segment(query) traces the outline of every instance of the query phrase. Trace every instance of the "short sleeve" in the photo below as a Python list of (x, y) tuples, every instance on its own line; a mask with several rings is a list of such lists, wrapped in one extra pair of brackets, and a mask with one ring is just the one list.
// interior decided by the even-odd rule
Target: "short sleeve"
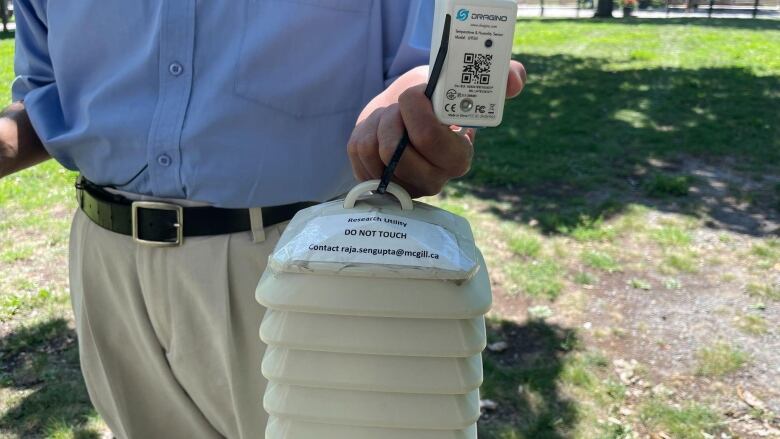
[[(398, 77), (415, 67), (428, 64), (430, 51), (430, 46), (434, 14), (434, 0), (409, 0), (407, 14), (399, 14), (397, 10), (391, 11), (385, 10), (385, 38), (387, 54), (386, 58), (385, 81), (385, 86), (389, 86)], [(403, 3), (397, 0), (384, 1), (393, 5), (387, 8)]]
[(44, 6), (34, 0), (14, 0), (14, 10), (16, 23), (15, 38), (15, 50), (14, 67), (16, 77), (12, 85), (12, 96), (14, 101), (23, 100), (30, 91), (54, 83), (54, 76), (47, 43), (48, 30)]

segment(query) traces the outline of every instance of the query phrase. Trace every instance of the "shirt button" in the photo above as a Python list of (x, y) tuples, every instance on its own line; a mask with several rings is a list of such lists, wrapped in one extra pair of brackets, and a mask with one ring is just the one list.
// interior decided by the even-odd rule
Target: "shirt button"
[(172, 159), (166, 154), (162, 154), (157, 157), (157, 161), (160, 166), (167, 167), (171, 165)]
[(169, 71), (172, 75), (177, 76), (179, 76), (183, 71), (183, 67), (180, 63), (176, 62), (174, 62), (169, 65)]

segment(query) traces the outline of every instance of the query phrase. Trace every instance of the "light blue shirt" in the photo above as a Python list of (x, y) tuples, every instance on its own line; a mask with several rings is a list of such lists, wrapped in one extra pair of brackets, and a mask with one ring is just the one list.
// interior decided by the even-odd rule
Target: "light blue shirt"
[(85, 0), (70, 1), (16, 0), (16, 79), (12, 88), (14, 100), (24, 100), (34, 127), (49, 153), (67, 168), (79, 171), (94, 182), (145, 195), (201, 201), (224, 207), (269, 206), (307, 200), (324, 200), (346, 191), (354, 183), (345, 147), (360, 110), (395, 78), (415, 66), (427, 64), (433, 15), (433, 0)]

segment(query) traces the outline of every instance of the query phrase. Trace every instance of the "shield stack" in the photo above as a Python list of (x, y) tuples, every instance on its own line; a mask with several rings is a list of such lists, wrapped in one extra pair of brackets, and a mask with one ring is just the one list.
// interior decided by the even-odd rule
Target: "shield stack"
[[(486, 343), (484, 315), (491, 306), (490, 284), (484, 260), (475, 246), (471, 229), (465, 220), (450, 213), (421, 203), (414, 203), (396, 186), (393, 193), (402, 201), (402, 207), (381, 195), (356, 200), (359, 187), (343, 201), (327, 203), (300, 212), (284, 233), (258, 286), (256, 297), (267, 309), (259, 333), (267, 347), (261, 369), (268, 382), (263, 404), (270, 416), (266, 439), (477, 439), (476, 422), (479, 417), (479, 387), (482, 381), (481, 353)], [(343, 241), (355, 223), (358, 230), (384, 230), (383, 239), (360, 231), (352, 241)], [(385, 240), (395, 239), (397, 249), (390, 255)], [(405, 255), (433, 261), (404, 262)], [(355, 254), (344, 254), (344, 248), (356, 248)], [(377, 251), (361, 253), (360, 248), (371, 248)], [(402, 233), (404, 244), (397, 244)]]

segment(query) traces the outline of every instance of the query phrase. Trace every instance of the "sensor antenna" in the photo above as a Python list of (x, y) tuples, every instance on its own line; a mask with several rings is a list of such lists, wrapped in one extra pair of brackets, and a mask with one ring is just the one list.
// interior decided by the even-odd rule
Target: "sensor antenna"
[[(442, 38), (434, 65), (431, 72), (425, 92), (426, 97), (431, 100), (434, 93), (441, 74), (448, 51), (451, 20), (451, 15), (447, 14), (445, 18), (444, 27)], [(385, 194), (388, 186), (407, 146), (410, 142), (408, 131), (405, 129), (402, 137), (398, 144), (390, 161), (384, 171), (377, 190), (381, 194)]]

